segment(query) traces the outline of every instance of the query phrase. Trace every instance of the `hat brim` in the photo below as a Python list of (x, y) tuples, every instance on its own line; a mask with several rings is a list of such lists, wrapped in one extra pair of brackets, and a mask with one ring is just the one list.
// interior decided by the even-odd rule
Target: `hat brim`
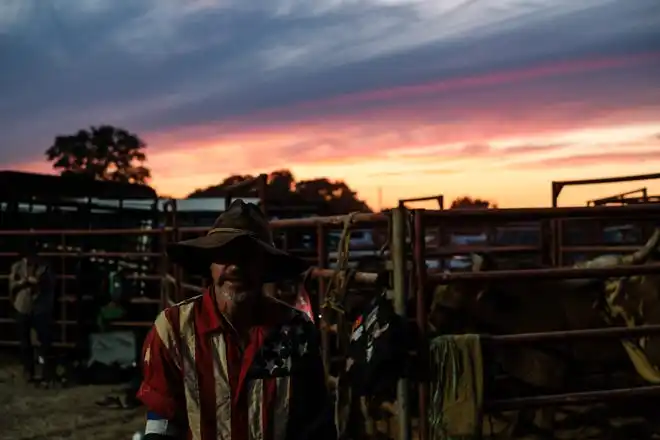
[(206, 274), (211, 263), (225, 264), (235, 260), (237, 256), (246, 255), (257, 250), (261, 250), (265, 258), (265, 267), (264, 282), (271, 282), (298, 277), (309, 268), (310, 264), (300, 258), (278, 249), (272, 245), (246, 233), (236, 231), (220, 232), (209, 235), (167, 245), (167, 253), (171, 262), (179, 265), (189, 272)]

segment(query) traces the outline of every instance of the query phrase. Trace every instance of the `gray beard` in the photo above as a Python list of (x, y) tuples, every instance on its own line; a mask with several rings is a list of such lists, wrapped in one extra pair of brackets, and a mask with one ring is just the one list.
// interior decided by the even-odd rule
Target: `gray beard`
[(249, 291), (243, 291), (237, 292), (224, 288), (221, 285), (219, 288), (219, 294), (221, 298), (230, 303), (235, 304), (240, 304), (245, 302), (248, 300), (257, 296), (255, 292)]

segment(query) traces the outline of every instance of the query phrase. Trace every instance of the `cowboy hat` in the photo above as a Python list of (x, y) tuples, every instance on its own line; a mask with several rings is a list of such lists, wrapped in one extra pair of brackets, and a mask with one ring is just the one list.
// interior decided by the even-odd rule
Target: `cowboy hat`
[(253, 252), (262, 252), (265, 258), (265, 277), (264, 282), (271, 282), (289, 278), (296, 278), (310, 266), (305, 261), (275, 247), (268, 220), (257, 206), (240, 200), (234, 200), (226, 211), (219, 216), (205, 236), (168, 245), (167, 252), (170, 260), (193, 272), (206, 272), (211, 263), (228, 264), (247, 257)]

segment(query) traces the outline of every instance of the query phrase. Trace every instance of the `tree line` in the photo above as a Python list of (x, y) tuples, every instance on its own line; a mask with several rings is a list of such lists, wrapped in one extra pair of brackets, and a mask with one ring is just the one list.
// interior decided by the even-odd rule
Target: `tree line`
[[(102, 125), (80, 130), (74, 134), (56, 136), (53, 143), (46, 151), (46, 158), (61, 175), (72, 174), (87, 176), (91, 179), (125, 183), (147, 185), (151, 177), (151, 171), (146, 164), (147, 160), (147, 143), (137, 135), (125, 129), (107, 125)], [(320, 178), (298, 181), (290, 170), (275, 170), (268, 175), (265, 196), (269, 205), (314, 207), (315, 213), (323, 215), (339, 214), (356, 211), (371, 212), (371, 208), (343, 181)], [(253, 175), (237, 175), (227, 177), (219, 183), (190, 193), (187, 198), (214, 197), (223, 197), (227, 195), (227, 188), (239, 183), (253, 178)], [(496, 208), (495, 204), (487, 200), (463, 196), (452, 201), (450, 209), (477, 209)], [(231, 192), (234, 197), (253, 197), (257, 195), (255, 188), (245, 187)]]

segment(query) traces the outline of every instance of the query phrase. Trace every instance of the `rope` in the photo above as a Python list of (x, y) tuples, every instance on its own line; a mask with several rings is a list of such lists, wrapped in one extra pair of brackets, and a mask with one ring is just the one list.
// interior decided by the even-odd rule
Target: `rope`
[(337, 250), (337, 262), (335, 270), (327, 286), (322, 307), (324, 309), (330, 308), (340, 313), (345, 313), (341, 305), (351, 280), (354, 276), (354, 271), (350, 271), (348, 266), (350, 251), (350, 241), (351, 229), (355, 216), (360, 212), (352, 212), (344, 217), (344, 223)]
[(386, 239), (383, 245), (380, 249), (379, 252), (379, 256), (380, 258), (384, 258), (385, 254), (388, 250), (390, 250), (391, 245), (392, 229), (393, 228), (392, 221), (391, 217), (388, 217), (387, 226), (387, 234)]

